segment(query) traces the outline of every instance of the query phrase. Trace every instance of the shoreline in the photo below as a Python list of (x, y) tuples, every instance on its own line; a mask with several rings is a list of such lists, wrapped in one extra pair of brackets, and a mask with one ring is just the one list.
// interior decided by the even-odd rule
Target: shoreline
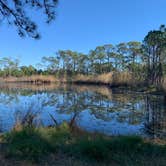
[(36, 86), (44, 86), (56, 84), (69, 84), (87, 86), (102, 86), (113, 89), (118, 89), (123, 90), (136, 92), (140, 93), (161, 95), (165, 95), (165, 89), (160, 88), (153, 86), (147, 86), (147, 84), (145, 83), (130, 84), (124, 83), (112, 83), (93, 80), (85, 80), (87, 81), (80, 80), (76, 80), (76, 78), (71, 78), (70, 80), (66, 78), (57, 78), (54, 76), (50, 76), (36, 75), (38, 76), (22, 77), (18, 77), (20, 78), (14, 77), (12, 77), (0, 78), (0, 84), (24, 84)]
[(165, 164), (166, 160), (166, 149), (165, 145), (166, 143), (159, 140), (150, 140), (146, 139), (136, 136), (108, 136), (100, 135), (93, 133), (88, 133), (83, 131), (78, 128), (71, 128), (68, 124), (64, 123), (61, 126), (37, 129), (33, 127), (28, 127), (28, 126), (13, 130), (6, 134), (1, 135), (0, 144), (0, 158), (7, 166), (11, 166), (17, 163), (18, 166), (26, 165), (31, 166), (44, 166), (54, 165), (63, 166), (68, 165), (70, 160), (71, 165), (82, 166), (86, 165), (89, 166), (95, 165), (93, 166), (118, 165), (123, 165), (124, 163), (134, 165), (150, 165), (155, 166), (156, 164), (161, 165)]

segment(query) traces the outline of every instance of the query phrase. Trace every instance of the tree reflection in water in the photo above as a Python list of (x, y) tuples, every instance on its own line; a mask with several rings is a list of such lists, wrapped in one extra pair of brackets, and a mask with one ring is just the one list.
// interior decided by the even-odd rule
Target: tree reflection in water
[[(2, 122), (6, 123), (12, 121), (12, 115), (20, 118), (19, 121), (28, 123), (33, 119), (33, 123), (39, 121), (44, 125), (51, 125), (53, 120), (50, 115), (54, 117), (58, 124), (64, 121), (68, 121), (71, 126), (74, 125), (89, 131), (95, 132), (95, 131), (111, 135), (112, 134), (137, 134), (145, 136), (153, 135), (155, 137), (160, 137), (165, 135), (166, 110), (164, 104), (163, 97), (155, 95), (147, 95), (135, 92), (121, 91), (117, 89), (110, 89), (106, 87), (90, 86), (62, 85), (41, 85), (39, 86), (27, 84), (6, 84), (4, 85), (0, 85), (0, 114)], [(31, 117), (28, 122), (24, 118), (28, 116)]]
[(166, 137), (166, 107), (164, 99), (164, 96), (154, 95), (147, 95), (146, 98), (146, 115), (145, 128), (147, 132), (148, 133), (155, 138), (162, 138)]

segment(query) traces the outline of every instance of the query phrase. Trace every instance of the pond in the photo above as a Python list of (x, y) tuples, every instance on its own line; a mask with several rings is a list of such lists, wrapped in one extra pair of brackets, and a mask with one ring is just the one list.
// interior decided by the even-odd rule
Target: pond
[(100, 86), (56, 85), (52, 84), (48, 85), (15, 84), (0, 84), (0, 131), (5, 132), (10, 130), (18, 123), (25, 123), (29, 115), (30, 119), (37, 126), (50, 126), (63, 123), (64, 121), (72, 123), (81, 129), (86, 131), (110, 135), (138, 135), (143, 137), (160, 138), (165, 138), (166, 134), (166, 107), (164, 104), (164, 97), (159, 95), (152, 95), (115, 89), (111, 89), (106, 87)]

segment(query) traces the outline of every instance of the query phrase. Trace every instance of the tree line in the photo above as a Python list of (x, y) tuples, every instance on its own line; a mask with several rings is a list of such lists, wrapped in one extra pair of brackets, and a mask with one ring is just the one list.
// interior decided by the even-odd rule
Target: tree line
[(99, 46), (92, 50), (90, 50), (88, 54), (80, 53), (75, 51), (69, 50), (59, 50), (55, 56), (43, 57), (41, 62), (42, 66), (40, 69), (31, 65), (29, 66), (19, 66), (19, 62), (17, 59), (5, 58), (0, 58), (0, 76), (6, 77), (11, 76), (18, 76), (16, 77), (35, 75), (33, 74), (38, 74), (49, 75), (47, 74), (55, 75), (60, 77), (78, 75), (76, 74), (93, 75), (97, 75), (105, 73), (114, 72), (123, 72), (123, 71), (132, 73), (135, 78), (142, 79), (146, 81), (151, 84), (157, 84), (161, 83), (163, 78), (166, 73), (166, 29), (165, 25), (161, 25), (159, 29), (148, 32), (143, 41), (144, 42), (133, 41), (120, 43), (116, 45), (108, 44), (103, 45)]

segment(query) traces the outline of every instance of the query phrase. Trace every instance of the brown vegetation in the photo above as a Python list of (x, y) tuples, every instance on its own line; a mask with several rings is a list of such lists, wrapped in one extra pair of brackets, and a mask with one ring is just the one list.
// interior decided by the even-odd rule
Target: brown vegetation
[[(124, 72), (120, 71), (122, 72), (111, 72), (103, 74), (93, 75), (86, 75), (80, 74), (73, 76), (66, 76), (58, 77), (51, 75), (36, 75), (20, 77), (6, 77), (4, 78), (0, 77), (0, 83), (5, 83), (3, 82), (12, 83), (28, 83), (36, 85), (45, 86), (46, 84), (57, 83), (69, 83), (84, 84), (103, 85), (107, 85), (111, 87), (118, 87), (122, 86), (127, 87), (137, 87), (137, 89), (141, 88), (147, 89), (149, 85), (147, 84), (149, 83), (145, 82), (143, 78), (141, 79), (137, 77), (133, 74), (129, 72)], [(166, 91), (166, 79), (164, 76), (162, 83), (158, 84), (155, 88), (155, 91), (158, 90)], [(20, 84), (18, 85), (25, 88), (27, 88), (28, 85), (26, 85), (26, 87)], [(52, 90), (54, 87), (53, 85)]]
[(16, 82), (27, 82), (37, 84), (49, 83), (53, 83), (58, 81), (54, 76), (48, 75), (47, 76), (41, 75), (33, 75), (31, 76), (15, 77), (10, 77), (0, 78), (0, 82), (9, 82), (7, 83)]
[(137, 84), (137, 81), (131, 73), (127, 72), (110, 72), (110, 73), (98, 75), (87, 76), (85, 75), (76, 75), (78, 76), (74, 77), (73, 82), (80, 83), (98, 84), (103, 84), (111, 86), (129, 86)]

